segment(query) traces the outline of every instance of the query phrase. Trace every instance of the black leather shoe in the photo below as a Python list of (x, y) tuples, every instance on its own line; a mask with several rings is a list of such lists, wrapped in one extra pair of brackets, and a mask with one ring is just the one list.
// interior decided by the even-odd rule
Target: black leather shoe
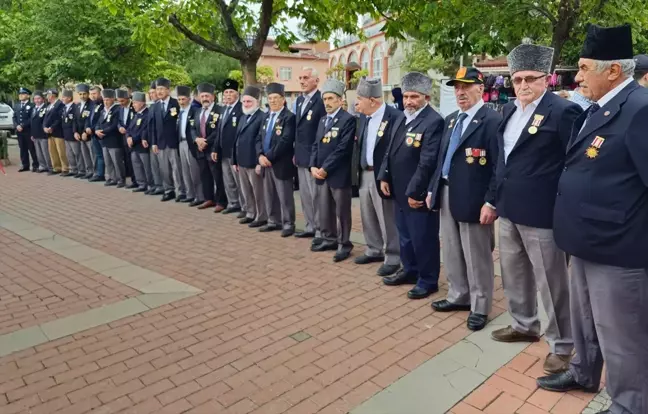
[(240, 224), (249, 224), (254, 222), (254, 219), (247, 217), (243, 217), (245, 218), (241, 218), (239, 221)]
[(471, 312), (467, 320), (467, 328), (473, 331), (478, 331), (484, 328), (488, 321), (488, 316)]
[(108, 186), (106, 187), (112, 186), (116, 186), (117, 184), (118, 183), (112, 180), (107, 180), (104, 184), (104, 186)]
[(589, 393), (594, 393), (598, 392), (598, 386), (594, 387), (585, 387), (578, 383), (576, 381), (571, 372), (568, 370), (560, 373), (537, 378), (537, 385), (541, 388), (549, 391), (560, 392), (565, 392), (573, 390), (580, 390)]
[[(164, 195), (165, 193), (163, 189), (157, 189), (153, 191), (152, 190), (151, 195)], [(174, 196), (175, 198), (175, 193)]]
[(311, 251), (316, 252), (330, 251), (334, 251), (337, 250), (338, 246), (336, 242), (331, 242), (323, 241), (322, 243), (315, 245), (311, 245)]
[(66, 172), (64, 172), (59, 175), (62, 177), (69, 177), (74, 175), (74, 174), (68, 171)]
[(440, 312), (466, 311), (471, 311), (471, 305), (461, 305), (452, 303), (445, 299), (431, 303), (431, 305), (434, 310)]
[(133, 193), (145, 192), (147, 191), (145, 187), (139, 187), (132, 190)]
[(438, 292), (438, 287), (425, 288), (418, 286), (416, 286), (410, 290), (407, 295), (409, 299), (421, 299), (426, 298), (431, 295), (437, 292)]
[(50, 171), (46, 170), (40, 170), (39, 168), (38, 173), (47, 173)]
[(246, 218), (247, 214), (246, 212), (242, 211), (240, 212), (238, 213), (240, 214), (237, 214), (236, 218), (241, 219)]
[(175, 199), (175, 194), (174, 192), (170, 192), (165, 194), (164, 194), (162, 198), (161, 199), (162, 202), (166, 202)]
[(196, 207), (204, 203), (204, 201), (202, 200), (193, 200), (189, 205), (189, 207)]
[(302, 231), (301, 232), (297, 232), (293, 235), (297, 238), (311, 238), (315, 236), (315, 234), (314, 232)]
[(314, 237), (312, 241), (311, 242), (311, 247), (318, 245), (324, 242), (324, 239), (320, 237)]
[(38, 167), (32, 167), (31, 172), (35, 173), (39, 172)]
[(344, 249), (346, 250), (337, 251), (335, 255), (334, 256), (333, 261), (337, 263), (338, 262), (345, 260), (350, 257), (351, 251), (350, 249)]
[(182, 202), (186, 199), (186, 195), (181, 194), (179, 195), (175, 198), (175, 202)]
[(355, 263), (361, 265), (373, 263), (383, 262), (384, 260), (384, 256), (369, 256), (365, 254), (362, 255), (357, 257), (354, 260)]
[(190, 198), (184, 197), (186, 198), (181, 198), (179, 202), (184, 203), (192, 203), (194, 200), (194, 198)]
[(267, 221), (253, 221), (247, 225), (249, 226), (247, 227), (253, 228), (257, 228), (265, 226), (267, 223)]
[(414, 274), (408, 274), (402, 269), (395, 274), (395, 275), (383, 278), (383, 284), (390, 286), (396, 286), (406, 284), (416, 284), (419, 278)]
[(74, 178), (85, 178), (86, 174), (84, 173), (79, 173), (75, 174)]
[(17, 171), (20, 172), (26, 172), (31, 170), (27, 167), (22, 167)]
[(139, 187), (139, 185), (135, 182), (132, 183), (125, 187), (128, 189), (135, 189)]
[(116, 186), (116, 188), (123, 188), (125, 187), (125, 183), (123, 182), (118, 182)]
[(94, 174), (90, 173), (89, 173), (87, 174), (86, 174), (84, 178), (89, 180), (94, 177)]
[(295, 231), (295, 230), (291, 228), (289, 229), (283, 229), (281, 232), (281, 237), (285, 238), (293, 235)]
[(100, 182), (105, 181), (105, 179), (104, 177), (94, 176), (89, 179), (89, 182)]
[(49, 170), (48, 175), (57, 175), (61, 173), (57, 171), (56, 171), (50, 171)]
[(241, 211), (240, 207), (229, 207), (222, 211), (222, 214), (228, 214)]
[(259, 228), (259, 232), (269, 232), (281, 230), (283, 228), (279, 225), (275, 224), (267, 224)]
[(392, 265), (382, 264), (379, 268), (376, 273), (379, 276), (384, 277), (389, 276), (395, 273), (399, 270), (400, 266), (401, 265)]

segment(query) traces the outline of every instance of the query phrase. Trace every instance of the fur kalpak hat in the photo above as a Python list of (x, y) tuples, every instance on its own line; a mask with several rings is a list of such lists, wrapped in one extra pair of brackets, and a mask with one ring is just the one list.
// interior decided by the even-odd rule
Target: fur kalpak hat
[(344, 96), (345, 89), (344, 85), (341, 81), (334, 79), (327, 79), (323, 85), (321, 91), (322, 95), (329, 93), (334, 93), (340, 97)]
[(402, 78), (401, 83), (401, 88), (403, 93), (410, 92), (414, 92), (422, 94), (428, 96), (430, 96), (432, 88), (432, 80), (426, 75), (422, 73), (418, 72), (409, 72)]
[(592, 24), (587, 26), (587, 33), (580, 55), (581, 58), (586, 58), (605, 61), (627, 59), (633, 59), (633, 50), (631, 26), (627, 24), (621, 26), (611, 27), (603, 27)]
[(146, 95), (142, 92), (133, 92), (132, 96), (132, 100), (135, 102), (139, 102), (144, 103), (148, 100), (146, 100)]
[(382, 87), (382, 81), (378, 78), (372, 78), (362, 77), (359, 82), (356, 92), (358, 96), (365, 98), (380, 98), (383, 96)]
[(551, 72), (551, 65), (554, 53), (554, 49), (550, 47), (527, 44), (521, 44), (512, 50), (507, 57), (510, 74), (512, 75), (520, 71), (535, 71), (545, 73), (547, 74)]

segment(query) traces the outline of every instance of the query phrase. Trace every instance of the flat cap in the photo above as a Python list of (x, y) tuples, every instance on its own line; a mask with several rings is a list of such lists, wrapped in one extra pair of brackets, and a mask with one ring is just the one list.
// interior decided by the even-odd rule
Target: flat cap
[(164, 87), (168, 89), (170, 89), (171, 85), (171, 83), (169, 79), (163, 78), (159, 78), (155, 81), (156, 87)]
[(258, 88), (254, 86), (248, 86), (244, 89), (243, 94), (245, 96), (249, 96), (257, 100), (259, 99), (261, 94), (261, 90)]
[(359, 97), (368, 98), (380, 98), (383, 96), (382, 87), (382, 82), (380, 78), (372, 78), (362, 77), (359, 82), (356, 92)]
[(237, 81), (232, 79), (226, 79), (223, 84), (223, 90), (234, 90), (238, 91), (239, 85)]
[(121, 88), (116, 90), (116, 97), (119, 99), (128, 99), (129, 97), (129, 95), (128, 90), (122, 89)]
[(134, 102), (138, 102), (145, 103), (147, 102), (146, 95), (146, 94), (142, 92), (137, 91), (132, 93), (132, 99)]
[(587, 33), (580, 55), (581, 58), (585, 58), (604, 61), (628, 59), (633, 59), (633, 50), (631, 26), (629, 24), (613, 27), (603, 27), (593, 24), (589, 24), (587, 28)]
[(190, 97), (191, 95), (191, 88), (187, 86), (180, 85), (176, 87), (177, 95), (179, 96)]
[(63, 97), (72, 98), (73, 98), (73, 91), (69, 89), (63, 89), (62, 94)]
[(285, 96), (285, 88), (283, 84), (272, 82), (274, 83), (269, 83), (266, 87), (266, 93), (267, 95), (274, 94), (278, 94), (282, 96)]
[(101, 93), (103, 98), (111, 99), (115, 99), (116, 94), (114, 89), (103, 89)]
[(81, 84), (77, 84), (75, 90), (76, 88), (76, 92), (81, 93), (89, 93), (89, 89), (90, 89), (89, 85), (82, 83)]
[(431, 78), (424, 74), (419, 72), (409, 72), (402, 78), (401, 83), (401, 88), (403, 93), (410, 92), (414, 92), (422, 94), (428, 96), (430, 96), (432, 88), (432, 82)]
[(321, 89), (322, 95), (329, 93), (334, 93), (340, 97), (344, 96), (345, 87), (343, 83), (337, 79), (329, 78), (324, 83)]
[(197, 85), (197, 89), (198, 93), (205, 93), (212, 94), (212, 96), (215, 92), (215, 85), (214, 85), (210, 83), (202, 83)]
[(520, 71), (534, 71), (544, 73), (546, 74), (551, 73), (551, 68), (554, 52), (553, 48), (544, 46), (528, 44), (521, 44), (514, 48), (507, 57), (510, 74), (512, 75)]
[(18, 94), (26, 94), (31, 95), (31, 91), (28, 89), (24, 87), (21, 87), (18, 92)]

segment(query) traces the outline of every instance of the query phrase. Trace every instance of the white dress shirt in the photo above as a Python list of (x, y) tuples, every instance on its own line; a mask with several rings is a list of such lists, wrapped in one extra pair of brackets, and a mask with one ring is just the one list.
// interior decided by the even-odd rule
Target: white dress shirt
[(368, 166), (373, 167), (374, 164), (373, 155), (377, 139), (377, 135), (384, 116), (386, 105), (383, 103), (374, 114), (373, 113), (367, 127), (367, 139), (365, 145), (365, 154), (363, 155), (365, 158)]
[(158, 101), (162, 103), (163, 111), (164, 114), (168, 109), (169, 104), (170, 100), (170, 96), (167, 96), (167, 98), (163, 100), (160, 100)]
[(111, 110), (117, 104), (116, 102), (110, 107), (108, 107), (104, 106), (104, 120), (107, 119), (108, 115), (110, 114)]
[[(606, 104), (612, 100), (616, 95), (629, 84), (634, 80), (630, 77), (613, 89), (607, 93), (600, 99), (596, 102), (599, 106), (601, 108)], [(587, 119), (582, 125), (579, 131), (579, 135), (584, 128), (587, 122)]]
[(515, 146), (521, 135), (521, 134), (546, 93), (546, 90), (539, 98), (527, 105), (523, 111), (521, 102), (517, 99), (513, 102), (517, 109), (510, 117), (507, 124), (503, 136), (504, 146), (505, 164), (510, 153)]
[(122, 121), (125, 127), (126, 126), (128, 125), (128, 117), (130, 108), (128, 107), (122, 107)]
[(417, 116), (429, 105), (427, 104), (420, 109), (414, 113), (415, 114), (410, 115), (405, 111), (404, 113), (406, 117), (406, 125), (407, 125), (417, 118)]
[[(212, 103), (206, 108), (203, 107), (201, 111), (200, 118), (198, 119), (202, 119), (203, 115), (204, 117), (205, 111), (207, 114), (207, 118), (212, 110), (214, 105), (214, 103)], [(209, 120), (208, 117), (207, 120)]]
[(304, 94), (304, 102), (303, 100), (300, 110), (301, 108), (301, 112), (300, 115), (301, 117), (304, 113), (306, 107), (310, 101), (317, 92), (317, 88), (312, 91), (312, 92), (308, 94)]

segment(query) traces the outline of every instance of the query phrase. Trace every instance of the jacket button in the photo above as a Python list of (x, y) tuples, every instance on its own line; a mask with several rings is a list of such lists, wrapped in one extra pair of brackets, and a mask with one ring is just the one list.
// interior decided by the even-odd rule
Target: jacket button
[(567, 171), (568, 169), (568, 168), (566, 165), (564, 168), (564, 171)]
[(561, 192), (557, 192), (557, 196), (561, 196)]

